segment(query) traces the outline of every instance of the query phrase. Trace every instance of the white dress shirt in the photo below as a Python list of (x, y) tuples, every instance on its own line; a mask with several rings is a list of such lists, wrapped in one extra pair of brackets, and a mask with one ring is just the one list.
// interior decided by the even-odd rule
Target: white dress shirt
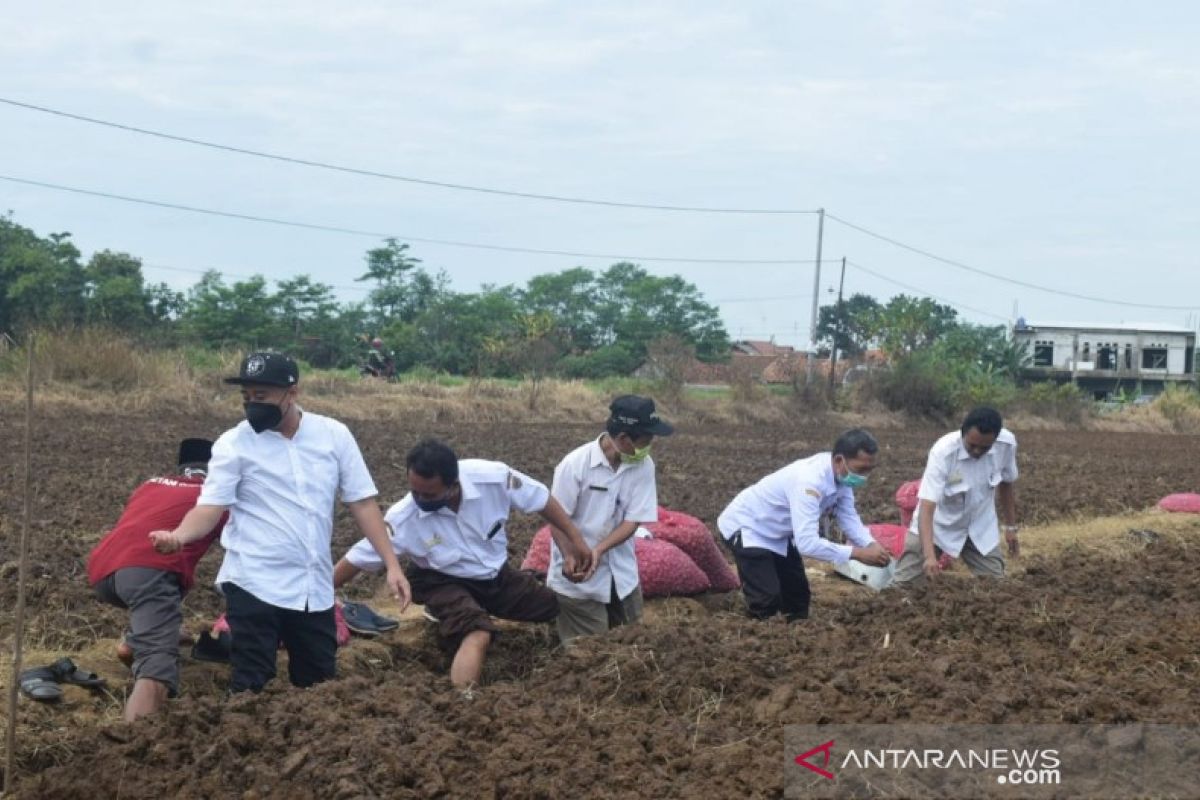
[[(551, 491), (580, 531), (587, 544), (593, 548), (624, 522), (649, 523), (657, 521), (657, 494), (654, 462), (649, 457), (638, 463), (621, 463), (614, 471), (597, 438), (576, 449), (563, 458), (556, 468)], [(640, 579), (632, 536), (602, 556), (593, 576), (585, 582), (573, 583), (562, 575), (564, 559), (556, 543), (552, 541), (547, 585), (557, 593), (574, 598), (607, 603), (612, 599), (612, 589), (615, 582), (617, 596), (624, 600), (638, 587)]]
[[(935, 545), (952, 557), (958, 557), (969, 536), (978, 551), (986, 555), (999, 546), (999, 526), (995, 503), (995, 489), (999, 484), (1016, 482), (1018, 475), (1016, 456), (1017, 440), (1008, 429), (1002, 429), (989, 452), (980, 458), (972, 458), (963, 445), (961, 432), (956, 431), (945, 435), (931, 448), (918, 495), (920, 500), (928, 500), (936, 504), (933, 522), (933, 534)], [(911, 523), (910, 532), (918, 533), (919, 507)]]
[[(385, 513), (394, 552), (409, 559), (419, 567), (466, 579), (487, 580), (496, 576), (508, 558), (506, 524), (512, 507), (527, 514), (543, 511), (551, 494), (545, 485), (499, 462), (465, 458), (458, 462), (462, 498), (457, 513), (446, 506), (431, 513), (420, 510), (409, 493)], [(353, 565), (366, 571), (380, 571), (384, 563), (367, 539), (362, 539), (344, 556)]]
[(832, 542), (820, 536), (822, 516), (831, 512), (853, 546), (866, 547), (875, 542), (857, 513), (852, 489), (839, 485), (835, 479), (831, 453), (825, 452), (791, 463), (740, 492), (718, 518), (718, 528), (728, 541), (741, 530), (743, 546), (764, 548), (780, 556), (786, 556), (788, 540), (792, 539), (800, 555), (843, 565), (849, 560), (854, 547)]
[(323, 611), (333, 606), (331, 543), (334, 502), (337, 495), (347, 504), (378, 494), (354, 437), (343, 423), (311, 412), (302, 412), (298, 429), (291, 439), (269, 430), (257, 435), (245, 420), (223, 434), (214, 444), (209, 471), (196, 505), (229, 506), (231, 513), (220, 540), (226, 552), (215, 583), (231, 582), (266, 603), (291, 610)]

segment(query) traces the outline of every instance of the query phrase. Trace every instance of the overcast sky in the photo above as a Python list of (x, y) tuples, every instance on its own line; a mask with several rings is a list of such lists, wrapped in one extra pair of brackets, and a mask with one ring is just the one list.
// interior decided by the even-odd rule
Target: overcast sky
[[(830, 301), (842, 257), (955, 305), (971, 322), (1009, 321), (1016, 303), (1028, 319), (1193, 323), (1200, 314), (1200, 227), (1196, 221), (1200, 184), (1200, 5), (1187, 2), (682, 2), (321, 2), (1, 2), (0, 97), (128, 124), (247, 148), (445, 182), (647, 204), (826, 210), (844, 220), (982, 270), (1081, 295), (1191, 309), (1137, 308), (1073, 299), (997, 281), (908, 252), (827, 219), (821, 299)], [(527, 248), (641, 256), (812, 261), (816, 253), (816, 216), (689, 214), (526, 200), (335, 173), (163, 141), (0, 104), (0, 175), (226, 211), (416, 237)], [(205, 268), (278, 278), (307, 272), (352, 299), (370, 237), (287, 228), (129, 204), (0, 181), (0, 207), (40, 234), (68, 230), (86, 255), (107, 247), (144, 258), (147, 278), (184, 288)], [(653, 273), (682, 273), (719, 306), (731, 336), (806, 344), (814, 265), (742, 266), (646, 262)], [(463, 291), (581, 265), (601, 270), (613, 260), (518, 254), (414, 243), (412, 251)], [(851, 266), (845, 289), (885, 298), (905, 289)]]

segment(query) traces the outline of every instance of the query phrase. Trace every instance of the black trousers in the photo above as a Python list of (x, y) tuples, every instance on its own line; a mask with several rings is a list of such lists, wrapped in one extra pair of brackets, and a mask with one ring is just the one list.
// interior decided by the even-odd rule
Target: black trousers
[(220, 585), (226, 600), (226, 616), (231, 632), (231, 669), (230, 694), (245, 691), (259, 692), (276, 674), (276, 660), (278, 645), (282, 642), (289, 656), (288, 669), (290, 683), (298, 687), (306, 687), (335, 677), (337, 648), (334, 607), (318, 612), (297, 611), (281, 608), (265, 602), (234, 584), (227, 582)]
[(782, 613), (790, 621), (805, 619), (809, 616), (811, 593), (802, 558), (790, 539), (786, 555), (780, 556), (764, 548), (743, 546), (740, 530), (727, 544), (733, 553), (750, 617), (764, 619)]

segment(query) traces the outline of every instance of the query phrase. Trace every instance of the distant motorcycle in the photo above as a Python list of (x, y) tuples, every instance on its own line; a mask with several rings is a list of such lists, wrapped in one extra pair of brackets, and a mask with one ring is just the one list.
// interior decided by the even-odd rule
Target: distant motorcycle
[(390, 380), (395, 378), (396, 374), (395, 360), (389, 356), (383, 356), (373, 351), (360, 365), (359, 370), (361, 376)]

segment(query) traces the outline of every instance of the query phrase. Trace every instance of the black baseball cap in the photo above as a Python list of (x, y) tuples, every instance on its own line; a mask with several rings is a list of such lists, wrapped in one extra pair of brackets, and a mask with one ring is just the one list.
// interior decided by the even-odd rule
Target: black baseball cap
[(624, 395), (615, 398), (610, 406), (611, 420), (628, 429), (631, 433), (664, 436), (674, 433), (674, 427), (657, 416), (655, 412), (655, 405), (652, 399), (635, 395)]
[(202, 438), (188, 438), (181, 441), (179, 448), (177, 464), (181, 466), (187, 464), (206, 464), (211, 458), (213, 442)]
[(241, 385), (254, 384), (287, 387), (297, 384), (299, 376), (298, 366), (294, 360), (280, 353), (262, 351), (249, 354), (242, 362), (238, 376), (224, 379), (224, 383)]

